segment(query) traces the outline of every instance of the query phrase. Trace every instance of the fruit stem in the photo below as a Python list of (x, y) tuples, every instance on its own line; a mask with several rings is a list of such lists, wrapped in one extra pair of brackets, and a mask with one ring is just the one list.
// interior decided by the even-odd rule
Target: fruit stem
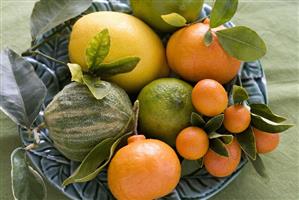
[(25, 150), (30, 150), (35, 148), (39, 145), (40, 141), (39, 133), (41, 128), (44, 128), (45, 124), (43, 123), (42, 122), (39, 126), (33, 129), (31, 129), (29, 130), (33, 132), (34, 142), (30, 144), (25, 147)]
[(145, 140), (146, 139), (144, 135), (132, 135), (134, 136), (130, 136), (128, 139), (128, 144), (130, 144), (130, 143), (142, 140)]
[(26, 152), (27, 151), (32, 150), (33, 149), (37, 147), (38, 146), (34, 143), (32, 143), (28, 145), (25, 147)]
[(34, 51), (40, 47), (42, 45), (47, 42), (55, 36), (60, 33), (61, 33), (61, 31), (65, 29), (65, 27), (69, 26), (71, 24), (67, 23), (65, 23), (61, 26), (60, 27), (60, 28), (53, 32), (48, 36), (41, 42), (35, 44), (24, 52), (23, 54), (22, 52), (22, 57), (24, 53), (25, 55), (27, 52)]
[(241, 81), (241, 76), (238, 76), (237, 78), (240, 86), (243, 87), (242, 80)]
[(194, 24), (202, 22), (207, 18), (209, 17), (206, 16), (201, 18), (200, 18), (196, 20), (193, 22), (187, 24), (187, 26), (190, 26)]
[(46, 124), (43, 122), (40, 124), (39, 124), (37, 128), (38, 128), (38, 130), (45, 128), (46, 128)]
[(38, 51), (27, 51), (23, 53), (22, 56), (31, 56), (38, 55), (44, 57), (45, 57), (45, 58), (57, 63), (67, 66), (67, 64), (62, 61), (58, 60), (43, 53)]
[(38, 145), (40, 143), (40, 139), (39, 135), (40, 129), (41, 128), (37, 127), (33, 129), (34, 143), (34, 144)]
[(137, 131), (138, 125), (139, 109), (139, 102), (137, 99), (134, 103), (133, 109), (134, 115), (134, 121), (135, 119), (134, 124), (134, 134), (137, 135), (138, 135), (138, 129)]

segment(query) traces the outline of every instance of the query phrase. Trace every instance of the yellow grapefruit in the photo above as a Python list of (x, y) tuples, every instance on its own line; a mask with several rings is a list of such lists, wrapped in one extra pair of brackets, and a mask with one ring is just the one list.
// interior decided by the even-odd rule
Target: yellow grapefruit
[(104, 59), (104, 63), (108, 63), (127, 56), (138, 56), (141, 60), (133, 71), (126, 73), (116, 75), (108, 79), (116, 83), (128, 92), (136, 92), (142, 88), (146, 84), (159, 77), (168, 75), (168, 68), (166, 62), (165, 50), (159, 37), (152, 31), (150, 27), (136, 17), (124, 13), (108, 11), (102, 11), (89, 14), (82, 17), (74, 24), (69, 43), (69, 55), (71, 62), (80, 64), (83, 70), (87, 71), (85, 51), (90, 40), (98, 33), (104, 29), (107, 28), (109, 32), (111, 45), (109, 55)]

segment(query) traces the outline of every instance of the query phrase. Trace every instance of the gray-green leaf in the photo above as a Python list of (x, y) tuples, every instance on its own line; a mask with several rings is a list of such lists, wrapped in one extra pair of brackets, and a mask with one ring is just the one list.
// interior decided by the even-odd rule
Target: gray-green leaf
[(83, 75), (83, 81), (84, 83), (88, 88), (94, 96), (95, 98), (99, 100), (102, 99), (108, 95), (111, 90), (111, 85), (109, 82), (103, 81), (98, 77), (94, 77), (89, 75)]
[(260, 176), (264, 178), (269, 179), (268, 175), (267, 174), (265, 166), (260, 156), (257, 153), (256, 158), (257, 159), (253, 160), (249, 158), (249, 160), (250, 160), (252, 164), (255, 169), (255, 170)]
[(206, 46), (210, 46), (213, 41), (213, 38), (211, 30), (209, 30), (205, 33), (204, 38), (204, 43)]
[(78, 64), (69, 63), (67, 64), (71, 73), (72, 79), (71, 77), (71, 81), (75, 81), (79, 83), (83, 83), (83, 73), (80, 65)]
[(236, 136), (238, 143), (239, 143), (241, 148), (251, 159), (255, 160), (256, 158), (257, 152), (255, 138), (254, 134), (251, 127), (248, 127), (244, 132), (236, 134)]
[(218, 138), (213, 138), (215, 139), (210, 139), (210, 149), (214, 151), (216, 153), (222, 156), (227, 157), (229, 156), (228, 152), (224, 143)]
[(196, 126), (202, 128), (206, 125), (204, 124), (206, 124), (204, 120), (201, 116), (201, 115), (198, 114), (194, 112), (192, 112), (191, 117), (191, 124), (194, 126)]
[(221, 115), (218, 115), (214, 117), (209, 120), (208, 121), (204, 127), (204, 129), (207, 133), (211, 133), (214, 132), (221, 127), (222, 124), (224, 119), (224, 115), (223, 114), (219, 114)]
[(110, 37), (108, 29), (104, 29), (97, 34), (89, 41), (86, 51), (86, 62), (89, 69), (89, 70), (93, 71), (97, 69), (97, 68), (104, 60), (108, 54), (110, 49)]
[(238, 0), (216, 0), (213, 7), (210, 17), (210, 27), (213, 28), (217, 27), (231, 20), (232, 16), (233, 17), (237, 10), (238, 4)]
[(161, 15), (161, 18), (168, 24), (175, 27), (181, 27), (186, 25), (187, 21), (183, 16), (177, 13), (171, 13), (169, 14)]
[(78, 182), (77, 179), (82, 179), (91, 174), (98, 168), (98, 166), (108, 159), (110, 152), (111, 147), (115, 140), (114, 138), (107, 138), (94, 147), (88, 154), (84, 159), (77, 169), (76, 169), (74, 173), (63, 182), (63, 186), (76, 182)]
[(258, 115), (262, 117), (270, 120), (274, 122), (278, 123), (282, 122), (286, 120), (287, 119), (283, 117), (273, 113), (270, 109), (266, 104), (250, 104), (251, 112), (252, 113)]
[(75, 2), (72, 0), (41, 0), (36, 2), (31, 15), (31, 33), (33, 40), (55, 27), (68, 20), (77, 16), (89, 8), (92, 4), (92, 0), (76, 0)]
[(181, 173), (181, 177), (187, 176), (192, 174), (201, 169), (203, 165), (203, 159), (195, 160), (188, 160), (184, 159), (181, 164), (182, 171)]
[(243, 61), (253, 61), (258, 59), (264, 56), (265, 55), (267, 50), (264, 42), (256, 32), (244, 26), (237, 26), (235, 27), (218, 31), (216, 33), (217, 36), (221, 45), (227, 53), (236, 58)]
[(26, 151), (22, 148), (16, 148), (11, 155), (11, 175), (13, 195), (15, 200), (42, 200), (46, 199), (46, 195), (47, 193), (45, 184), (42, 178), (39, 174), (39, 173), (29, 166), (26, 160)]
[(126, 57), (118, 60), (114, 61), (110, 63), (103, 63), (99, 65), (94, 69), (94, 73), (102, 77), (103, 76), (108, 77), (106, 76), (111, 76), (122, 73), (126, 73), (131, 71), (136, 67), (140, 60), (140, 58), (138, 57)]
[(31, 64), (24, 59), (13, 51), (9, 49), (6, 49), (1, 52), (0, 75), (1, 82), (0, 93), (0, 109), (12, 119), (17, 124), (27, 128), (31, 128), (31, 126), (38, 114), (42, 105), (47, 92), (47, 90), (43, 83), (38, 77), (35, 72)]
[(221, 134), (214, 132), (213, 132), (209, 134), (209, 139), (213, 139), (218, 138), (222, 140), (225, 144), (230, 144), (233, 140), (233, 135), (227, 134)]
[(248, 100), (249, 96), (246, 90), (244, 90), (246, 89), (240, 86), (234, 85), (233, 88), (233, 93), (232, 91), (234, 104), (239, 104), (243, 102), (244, 101)]
[(79, 182), (85, 182), (89, 181), (93, 179), (107, 166), (111, 159), (114, 153), (116, 148), (121, 141), (123, 139), (129, 135), (133, 133), (132, 132), (128, 132), (120, 137), (116, 139), (117, 138), (108, 138), (104, 140), (94, 147), (88, 154), (84, 159), (80, 165), (75, 171), (72, 175), (63, 182), (63, 186), (65, 186), (72, 183)]
[(279, 133), (285, 131), (295, 125), (291, 124), (279, 124), (262, 117), (258, 115), (251, 113), (251, 122), (252, 126), (262, 131), (264, 131), (270, 133)]

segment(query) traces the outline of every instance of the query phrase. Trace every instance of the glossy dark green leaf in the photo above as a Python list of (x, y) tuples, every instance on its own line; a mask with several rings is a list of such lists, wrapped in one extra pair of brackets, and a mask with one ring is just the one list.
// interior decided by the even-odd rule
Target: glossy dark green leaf
[(16, 148), (11, 155), (11, 173), (12, 187), (14, 199), (23, 200), (42, 200), (46, 199), (47, 193), (45, 184), (42, 177), (32, 168), (28, 165), (26, 158), (26, 151), (22, 148)]
[(203, 159), (193, 160), (188, 160), (184, 159), (181, 164), (181, 169), (182, 169), (181, 173), (181, 177), (187, 176), (192, 174), (201, 169), (203, 165)]
[(83, 81), (84, 83), (89, 89), (94, 96), (95, 98), (99, 100), (104, 98), (104, 97), (108, 95), (111, 90), (111, 85), (109, 82), (103, 81), (98, 77), (94, 77), (89, 75), (83, 75)]
[(233, 98), (234, 104), (239, 104), (243, 102), (244, 101), (248, 100), (249, 96), (246, 90), (244, 90), (246, 89), (240, 86), (234, 85), (233, 88)]
[(213, 42), (213, 38), (211, 30), (209, 30), (205, 33), (204, 38), (204, 44), (207, 46), (211, 46), (209, 45)]
[(257, 159), (253, 160), (249, 158), (249, 159), (251, 162), (256, 172), (262, 177), (267, 179), (269, 178), (267, 174), (265, 166), (260, 156), (257, 153), (256, 158)]
[(175, 27), (181, 27), (186, 25), (187, 21), (183, 16), (177, 13), (171, 13), (169, 14), (161, 15), (161, 18), (168, 24)]
[(93, 71), (97, 69), (98, 67), (104, 60), (108, 54), (110, 49), (110, 37), (108, 29), (104, 29), (97, 34), (90, 40), (86, 49), (86, 62), (88, 67), (90, 71)]
[(47, 90), (43, 83), (38, 77), (35, 72), (31, 64), (17, 54), (13, 51), (9, 49), (5, 49), (0, 53), (1, 58), (0, 77), (1, 82), (0, 93), (0, 109), (12, 119), (16, 123), (24, 127), (31, 128), (31, 126), (38, 114), (42, 105), (47, 92)]
[(228, 152), (225, 145), (219, 138), (214, 138), (216, 139), (210, 139), (210, 149), (214, 151), (216, 153), (222, 156), (226, 157), (230, 156), (228, 154)]
[(206, 126), (205, 124), (204, 129), (207, 133), (211, 133), (214, 132), (221, 127), (222, 124), (224, 119), (224, 115), (223, 114), (219, 114), (221, 115), (218, 115), (214, 117), (207, 121)]
[(291, 124), (279, 124), (257, 115), (252, 113), (251, 116), (251, 122), (252, 126), (262, 131), (268, 132), (271, 133), (279, 133), (285, 131), (295, 125)]
[(80, 165), (75, 171), (72, 175), (63, 182), (63, 186), (65, 186), (72, 183), (79, 182), (85, 182), (89, 181), (93, 179), (103, 170), (105, 166), (107, 166), (111, 159), (114, 153), (116, 148), (121, 141), (123, 139), (129, 135), (133, 132), (129, 132), (116, 139), (117, 138), (108, 138), (104, 140), (94, 147), (88, 154), (84, 159)]
[(204, 124), (206, 124), (204, 120), (201, 116), (201, 115), (198, 114), (194, 112), (192, 112), (191, 117), (191, 124), (194, 126), (196, 126), (202, 128), (206, 125)]
[(79, 83), (84, 83), (83, 80), (83, 73), (80, 65), (78, 64), (69, 63), (67, 64), (72, 76), (71, 81), (75, 81)]
[(227, 53), (236, 58), (243, 61), (253, 61), (259, 59), (265, 55), (267, 50), (264, 42), (260, 36), (254, 31), (246, 27), (242, 26), (237, 26), (235, 27), (226, 29), (215, 32), (217, 36), (221, 45)]
[(216, 0), (213, 7), (212, 11), (210, 15), (210, 27), (213, 28), (217, 27), (231, 20), (232, 16), (233, 17), (237, 10), (238, 4), (238, 0)]
[(244, 132), (236, 134), (235, 136), (237, 139), (238, 143), (239, 143), (241, 148), (251, 159), (255, 160), (256, 158), (257, 152), (255, 138), (254, 134), (251, 127), (248, 127)]
[(230, 137), (225, 137), (227, 136), (223, 137), (220, 138), (223, 143), (227, 145), (232, 143), (233, 139), (233, 136), (232, 138)]
[(92, 4), (92, 0), (76, 0), (75, 2), (72, 0), (41, 0), (36, 2), (31, 15), (31, 33), (33, 40), (55, 27), (59, 25), (68, 20), (77, 16), (89, 8)]
[(112, 76), (117, 74), (129, 72), (133, 70), (137, 65), (139, 63), (140, 59), (139, 57), (125, 57), (110, 63), (103, 63), (97, 66), (95, 70), (94, 69), (94, 73), (102, 77), (103, 76)]
[(221, 134), (214, 132), (213, 132), (209, 134), (209, 139), (213, 139), (218, 138), (222, 140), (224, 144), (230, 144), (233, 140), (233, 135), (227, 134)]
[(251, 112), (252, 113), (258, 115), (262, 117), (270, 120), (274, 122), (278, 123), (282, 122), (286, 120), (287, 119), (283, 117), (273, 113), (270, 109), (266, 104), (250, 104)]

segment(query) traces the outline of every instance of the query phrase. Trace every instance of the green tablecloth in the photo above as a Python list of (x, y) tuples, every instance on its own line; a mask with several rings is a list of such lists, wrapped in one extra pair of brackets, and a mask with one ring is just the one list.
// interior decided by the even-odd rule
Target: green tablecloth
[[(223, 199), (227, 200), (240, 199), (250, 199), (254, 200), (265, 199), (288, 200), (299, 199), (299, 137), (298, 133), (299, 127), (298, 113), (299, 107), (299, 30), (299, 2), (296, 0), (242, 0), (239, 6), (239, 10), (233, 21), (237, 24), (246, 25), (256, 30), (266, 41), (268, 48), (268, 54), (261, 60), (267, 75), (270, 105), (276, 113), (280, 113), (288, 117), (291, 122), (296, 123), (296, 127), (282, 134), (280, 146), (276, 151), (267, 155), (263, 156), (271, 180), (267, 182), (257, 176), (250, 164), (246, 166), (238, 178), (225, 189), (211, 199)], [(35, 1), (29, 0), (16, 1), (14, 0), (1, 0), (1, 44), (0, 42), (1, 49), (8, 46), (20, 53), (30, 46), (29, 18), (30, 14)], [(10, 153), (17, 147), (21, 145), (16, 126), (2, 113), (0, 113), (0, 200), (9, 200), (13, 199), (11, 190), (10, 169)], [(58, 191), (48, 184), (48, 200), (62, 200), (67, 199)]]

